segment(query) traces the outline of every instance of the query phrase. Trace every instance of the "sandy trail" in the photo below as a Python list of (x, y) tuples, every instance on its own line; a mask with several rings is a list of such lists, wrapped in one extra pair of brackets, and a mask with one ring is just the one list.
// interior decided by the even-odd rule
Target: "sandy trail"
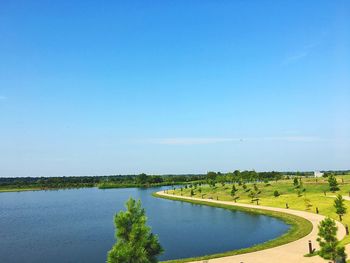
[[(249, 204), (236, 203), (228, 201), (220, 201), (209, 199), (203, 199), (180, 196), (175, 197), (190, 200), (199, 200), (208, 202), (242, 207), (255, 208), (263, 210), (276, 211), (290, 214), (302, 217), (310, 221), (313, 226), (313, 230), (306, 236), (300, 239), (287, 244), (259, 251), (238, 255), (224, 257), (202, 261), (195, 261), (191, 263), (201, 263), (205, 262), (212, 263), (267, 263), (323, 263), (330, 261), (325, 260), (318, 256), (310, 257), (304, 257), (304, 255), (308, 253), (308, 241), (311, 240), (313, 247), (318, 249), (317, 237), (318, 229), (318, 225), (325, 217), (321, 215), (297, 210), (271, 207)], [(343, 239), (346, 234), (345, 227), (340, 222), (336, 221), (338, 228), (338, 238), (339, 240)], [(160, 195), (174, 197), (174, 195), (165, 193), (162, 191), (156, 193)], [(347, 254), (350, 255), (350, 247), (349, 244), (346, 248)]]

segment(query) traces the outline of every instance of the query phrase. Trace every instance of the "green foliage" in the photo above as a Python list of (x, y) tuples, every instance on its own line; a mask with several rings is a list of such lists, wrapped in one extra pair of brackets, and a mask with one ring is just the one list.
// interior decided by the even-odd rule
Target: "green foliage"
[(334, 206), (336, 210), (337, 215), (338, 214), (340, 221), (342, 221), (342, 216), (347, 213), (347, 209), (344, 202), (345, 202), (344, 197), (343, 199), (342, 195), (338, 194), (335, 200), (334, 201)]
[(146, 184), (148, 179), (148, 176), (144, 173), (142, 173), (136, 177), (136, 182), (139, 184)]
[(338, 183), (334, 175), (332, 174), (328, 176), (328, 180), (330, 191), (334, 192), (339, 190)]
[(293, 182), (294, 187), (297, 188), (299, 187), (299, 181), (297, 177), (294, 177)]
[(334, 220), (328, 217), (321, 221), (318, 227), (319, 231), (317, 240), (320, 246), (320, 250), (318, 254), (324, 259), (333, 260), (334, 262), (345, 263), (346, 261), (346, 256), (344, 247), (340, 246), (336, 236), (337, 232), (337, 227)]
[(152, 234), (150, 228), (146, 224), (147, 218), (145, 214), (145, 210), (141, 207), (141, 201), (137, 202), (131, 198), (127, 201), (126, 206), (127, 210), (119, 212), (114, 219), (117, 230), (116, 233), (117, 242), (108, 253), (107, 263), (153, 263), (157, 262), (157, 256), (163, 252), (163, 250), (158, 240), (157, 236)]
[(207, 180), (210, 181), (214, 180), (215, 182), (217, 175), (217, 173), (215, 172), (211, 172), (211, 171), (207, 173)]
[(235, 193), (239, 190), (235, 187), (234, 183), (232, 186), (231, 195), (233, 197), (237, 194)]
[(274, 197), (276, 197), (280, 196), (280, 194), (276, 189), (274, 192)]

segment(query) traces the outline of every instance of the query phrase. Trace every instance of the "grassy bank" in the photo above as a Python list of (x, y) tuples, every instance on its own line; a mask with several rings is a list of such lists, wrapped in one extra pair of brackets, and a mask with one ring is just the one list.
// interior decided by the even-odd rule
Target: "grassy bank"
[(39, 188), (34, 188), (36, 187), (30, 188), (30, 187), (28, 188), (0, 188), (0, 193), (3, 192), (14, 192), (29, 191), (38, 191), (43, 190), (45, 189)]
[(4, 187), (0, 188), (0, 193), (3, 192), (15, 192), (32, 191), (45, 191), (56, 190), (75, 189), (87, 188), (91, 188), (94, 186), (85, 186), (83, 187)]
[(278, 212), (255, 209), (240, 207), (234, 207), (230, 205), (216, 204), (209, 202), (198, 200), (185, 200), (181, 198), (169, 196), (164, 196), (154, 193), (153, 196), (177, 201), (188, 202), (193, 204), (204, 205), (238, 211), (241, 211), (256, 214), (260, 214), (274, 217), (278, 218), (282, 220), (290, 226), (289, 231), (283, 235), (275, 239), (253, 246), (252, 247), (215, 254), (198, 257), (165, 261), (167, 263), (178, 263), (210, 259), (215, 258), (236, 255), (265, 249), (274, 247), (294, 241), (299, 239), (305, 236), (311, 232), (312, 228), (312, 224), (307, 220), (303, 218), (296, 216), (282, 213)]
[(98, 188), (100, 189), (104, 189), (123, 188), (147, 188), (164, 186), (168, 186), (183, 185), (188, 184), (193, 182), (165, 182), (161, 183), (143, 184), (139, 184), (131, 183), (133, 184), (117, 183), (112, 183), (106, 182), (108, 183), (102, 183), (97, 185)]

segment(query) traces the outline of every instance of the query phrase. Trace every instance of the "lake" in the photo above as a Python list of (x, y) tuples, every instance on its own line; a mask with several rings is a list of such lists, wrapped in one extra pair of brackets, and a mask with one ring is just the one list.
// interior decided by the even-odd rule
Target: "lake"
[(100, 190), (96, 188), (87, 188), (68, 190), (0, 193), (0, 262), (8, 263), (17, 262), (35, 263), (40, 262), (60, 263), (77, 262), (92, 263), (105, 262), (107, 253), (115, 241), (113, 219), (114, 214), (124, 208), (124, 204), (130, 196), (141, 200), (148, 217), (148, 224), (152, 227), (152, 231), (158, 235), (165, 252), (159, 259), (163, 260), (199, 256), (248, 247), (277, 237), (286, 232), (290, 227), (282, 221), (272, 217), (210, 207), (152, 197), (151, 193), (165, 188), (140, 189), (136, 188)]

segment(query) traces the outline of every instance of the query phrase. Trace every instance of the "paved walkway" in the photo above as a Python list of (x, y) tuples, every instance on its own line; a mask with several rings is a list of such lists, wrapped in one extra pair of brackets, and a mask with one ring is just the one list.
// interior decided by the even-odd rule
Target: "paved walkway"
[[(324, 263), (329, 261), (325, 260), (318, 256), (310, 257), (304, 257), (304, 255), (308, 253), (308, 241), (311, 240), (314, 248), (318, 249), (318, 244), (316, 240), (318, 231), (318, 225), (325, 217), (321, 215), (297, 210), (279, 208), (248, 204), (236, 203), (228, 201), (221, 201), (180, 196), (176, 196), (176, 197), (189, 200), (200, 200), (208, 202), (236, 206), (261, 209), (264, 210), (276, 211), (290, 214), (302, 217), (310, 221), (313, 225), (313, 230), (306, 236), (298, 240), (276, 247), (258, 251), (239, 255), (224, 257), (202, 261), (191, 262), (194, 263), (201, 263), (205, 262), (212, 263), (284, 263)], [(340, 222), (336, 221), (338, 228), (338, 239), (342, 240), (346, 233), (345, 227)], [(156, 194), (173, 197), (174, 195), (165, 193), (162, 191)], [(346, 250), (349, 256), (350, 247), (346, 246)]]

